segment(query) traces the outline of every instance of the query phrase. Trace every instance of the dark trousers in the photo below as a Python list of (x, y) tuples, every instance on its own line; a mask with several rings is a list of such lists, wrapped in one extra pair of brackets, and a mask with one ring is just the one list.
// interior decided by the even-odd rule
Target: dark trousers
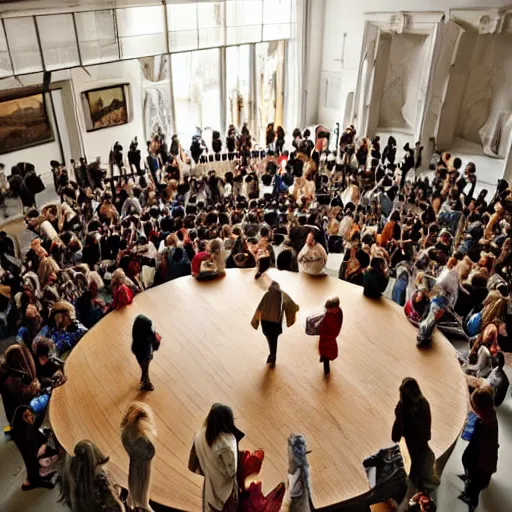
[(276, 360), (278, 340), (279, 336), (282, 332), (282, 327), (280, 323), (270, 322), (262, 320), (261, 324), (263, 333), (267, 339), (268, 344), (269, 348), (269, 355), (268, 362), (275, 362)]
[(324, 372), (325, 374), (329, 374), (330, 372), (330, 361), (327, 359), (323, 359)]
[(271, 359), (274, 363), (276, 360), (277, 351), (278, 339), (278, 335), (271, 335), (273, 336), (266, 335), (269, 348), (269, 359)]
[(150, 361), (146, 361), (146, 362), (139, 363), (139, 364), (141, 368), (141, 378), (140, 380), (141, 384), (145, 384), (150, 383), (149, 373), (149, 369)]
[(478, 506), (479, 500), (479, 496), (482, 490), (488, 487), (491, 479), (492, 474), (488, 472), (477, 469), (472, 470), (468, 470), (468, 478), (466, 482), (465, 491), (466, 496), (469, 498), (472, 504), (475, 508)]

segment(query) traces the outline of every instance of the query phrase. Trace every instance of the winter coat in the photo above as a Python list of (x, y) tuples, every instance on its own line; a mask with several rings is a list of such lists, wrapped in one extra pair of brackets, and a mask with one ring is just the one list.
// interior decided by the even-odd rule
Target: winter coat
[(320, 326), (319, 354), (322, 359), (331, 360), (335, 360), (338, 356), (337, 336), (339, 335), (343, 321), (343, 315), (342, 310), (339, 308), (328, 309)]
[(272, 322), (281, 325), (283, 314), (286, 316), (286, 321), (287, 327), (291, 327), (296, 322), (296, 314), (299, 309), (299, 307), (285, 292), (281, 291), (277, 283), (272, 283), (270, 287), (261, 300), (252, 319), (251, 324), (257, 330), (260, 321)]
[(498, 455), (498, 424), (495, 411), (493, 410), (489, 417), (484, 418), (478, 417), (475, 423), (475, 428), (470, 440), (469, 444), (463, 454), (462, 461), (465, 468), (471, 471), (478, 470), (490, 473), (495, 473), (497, 469)]
[(140, 314), (135, 319), (132, 329), (132, 344), (131, 349), (140, 365), (153, 359), (153, 352), (159, 348), (160, 343), (156, 333), (152, 325), (152, 321), (144, 315)]

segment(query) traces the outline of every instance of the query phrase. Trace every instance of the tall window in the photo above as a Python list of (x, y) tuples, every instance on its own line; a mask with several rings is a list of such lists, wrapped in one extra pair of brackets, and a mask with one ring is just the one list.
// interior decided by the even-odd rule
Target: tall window
[(237, 128), (246, 122), (250, 122), (251, 114), (250, 94), (251, 72), (251, 47), (247, 45), (226, 48), (226, 121), (228, 125), (233, 123)]
[(210, 127), (214, 129), (221, 129), (221, 107), (222, 103), (221, 92), (220, 49), (210, 49), (198, 51), (173, 54), (171, 59), (176, 129), (181, 140), (187, 143), (198, 128)]
[(256, 44), (256, 78), (257, 112), (256, 118), (257, 126), (257, 139), (262, 143), (265, 139), (265, 131), (268, 123), (274, 122), (276, 127), (283, 124), (284, 83), (285, 79), (284, 67), (285, 41), (274, 41), (272, 42)]

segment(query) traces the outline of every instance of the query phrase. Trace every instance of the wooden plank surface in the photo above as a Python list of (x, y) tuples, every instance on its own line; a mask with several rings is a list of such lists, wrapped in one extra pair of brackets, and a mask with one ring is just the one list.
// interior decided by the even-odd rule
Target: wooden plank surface
[[(253, 270), (229, 270), (224, 278), (202, 284), (189, 277), (176, 280), (138, 295), (132, 305), (108, 315), (83, 338), (67, 360), (68, 383), (54, 391), (50, 407), (50, 420), (59, 440), (69, 453), (77, 441), (92, 439), (111, 459), (109, 466), (118, 483), (127, 486), (128, 458), (120, 443), (119, 428), (122, 413), (131, 400), (143, 400), (154, 408), (158, 430), (151, 497), (156, 502), (187, 511), (200, 511), (202, 478), (186, 470), (191, 441), (215, 401), (232, 406), (238, 427), (247, 434), (240, 447), (247, 449), (263, 448), (266, 455), (261, 475), (265, 492), (287, 477), (287, 436), (292, 432), (304, 434), (310, 445), (314, 504), (319, 507), (335, 503), (363, 494), (369, 488), (361, 460), (391, 443), (391, 431), (400, 383), (405, 376), (415, 376), (432, 407), (433, 425), (431, 446), (438, 458), (458, 437), (466, 416), (466, 385), (452, 345), (437, 331), (431, 350), (418, 350), (415, 345), (416, 329), (409, 324), (400, 307), (385, 298), (375, 302), (363, 296), (362, 289), (337, 279), (271, 270), (256, 282)], [(265, 364), (268, 353), (265, 337), (250, 326), (250, 318), (272, 277), (301, 306), (297, 323), (280, 337), (276, 369), (270, 370)], [(317, 350), (317, 338), (304, 335), (305, 317), (322, 309), (326, 298), (339, 295), (345, 319), (339, 340), (340, 356), (331, 366), (331, 376), (325, 379)], [(132, 321), (139, 312), (149, 316), (163, 339), (149, 370), (156, 390), (148, 394), (138, 393), (139, 368), (130, 350)]]

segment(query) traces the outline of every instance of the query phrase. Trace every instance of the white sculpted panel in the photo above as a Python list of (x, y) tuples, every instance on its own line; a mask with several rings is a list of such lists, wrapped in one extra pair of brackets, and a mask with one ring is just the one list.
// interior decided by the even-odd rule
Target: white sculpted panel
[(392, 128), (413, 132), (417, 121), (418, 107), (422, 94), (425, 94), (421, 86), (428, 51), (427, 36), (418, 34), (393, 34), (388, 68), (382, 98), (379, 122), (379, 129)]
[(508, 150), (508, 143), (512, 130), (512, 62), (512, 34), (503, 34), (482, 35), (477, 38), (470, 72), (468, 78), (457, 129), (458, 135), (469, 141), (481, 144), (486, 155), (497, 158), (504, 158)]

